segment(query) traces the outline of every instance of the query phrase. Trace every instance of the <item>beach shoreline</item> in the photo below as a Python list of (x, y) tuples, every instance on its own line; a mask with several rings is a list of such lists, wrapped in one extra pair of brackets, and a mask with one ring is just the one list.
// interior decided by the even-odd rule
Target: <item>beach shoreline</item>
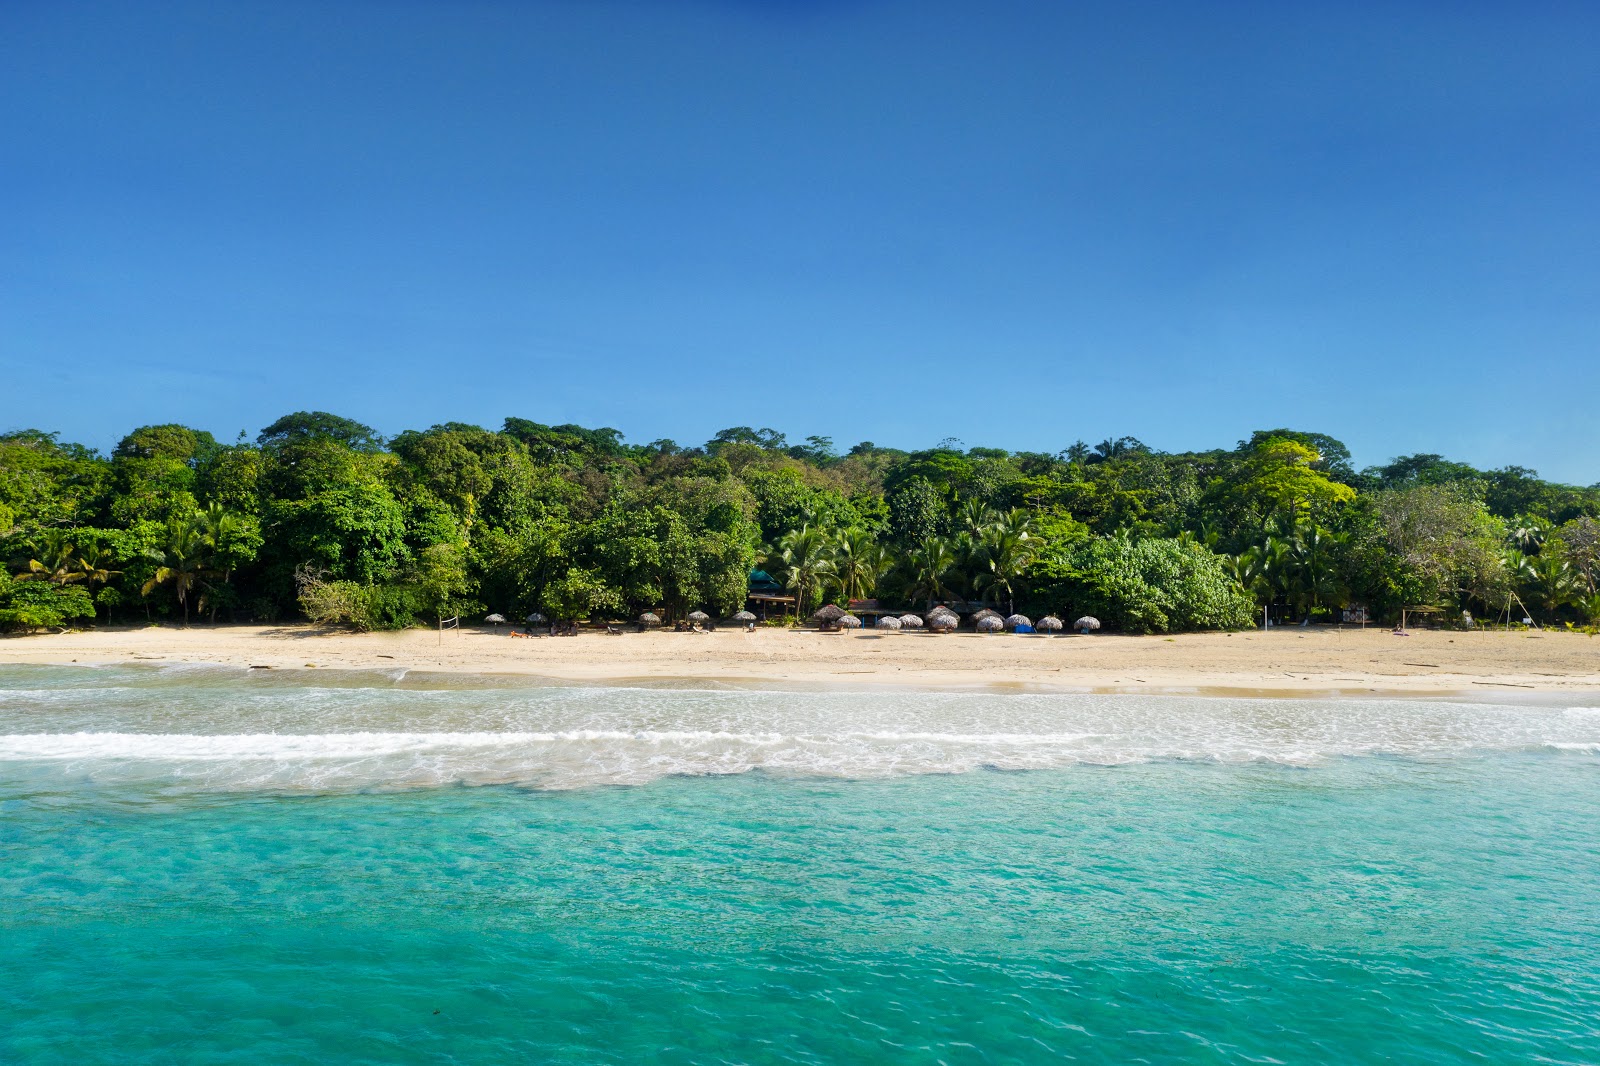
[(285, 670), (385, 670), (634, 687), (694, 683), (778, 689), (1121, 692), (1280, 698), (1390, 695), (1508, 700), (1600, 693), (1600, 639), (1569, 632), (1414, 632), (1402, 638), (1386, 630), (1321, 627), (1162, 636), (997, 636), (759, 629), (693, 633), (583, 633), (574, 637), (513, 638), (505, 628), (358, 634), (309, 626), (201, 625), (118, 627), (0, 639), (0, 664), (34, 665), (180, 664)]

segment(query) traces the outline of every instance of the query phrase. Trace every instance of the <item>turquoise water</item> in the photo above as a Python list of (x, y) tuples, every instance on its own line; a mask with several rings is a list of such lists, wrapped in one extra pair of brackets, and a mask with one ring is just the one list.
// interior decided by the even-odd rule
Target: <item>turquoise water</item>
[(1161, 1062), (1600, 1062), (1600, 712), (1589, 706), (1521, 707), (1404, 701), (1230, 701), (1180, 697), (851, 695), (535, 687), (394, 676), (252, 677), (241, 672), (0, 668), (0, 1061), (11, 1062)]

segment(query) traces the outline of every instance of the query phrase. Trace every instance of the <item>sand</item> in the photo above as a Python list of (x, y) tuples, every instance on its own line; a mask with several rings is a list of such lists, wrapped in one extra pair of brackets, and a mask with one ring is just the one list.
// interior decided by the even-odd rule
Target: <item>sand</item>
[(223, 626), (113, 628), (0, 639), (0, 663), (206, 663), (279, 669), (378, 668), (525, 675), (574, 682), (648, 683), (700, 680), (788, 687), (891, 685), (940, 689), (987, 687), (1051, 690), (1224, 692), (1281, 695), (1394, 693), (1494, 695), (1600, 692), (1600, 638), (1572, 632), (1414, 632), (1401, 638), (1384, 629), (1289, 628), (1231, 634), (1045, 636), (807, 631), (727, 629), (708, 634), (658, 632), (519, 639), (491, 628), (375, 634), (333, 632), (308, 626)]

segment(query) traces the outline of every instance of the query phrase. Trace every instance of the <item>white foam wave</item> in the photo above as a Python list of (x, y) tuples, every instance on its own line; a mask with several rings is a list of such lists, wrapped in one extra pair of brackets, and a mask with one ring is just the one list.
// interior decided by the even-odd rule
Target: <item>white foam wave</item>
[(808, 776), (859, 777), (1179, 760), (1307, 766), (1329, 759), (1381, 755), (1431, 759), (1498, 751), (1600, 755), (1600, 716), (1589, 709), (1413, 700), (1282, 700), (1092, 694), (876, 693), (869, 696), (767, 691), (447, 684), (405, 689), (376, 674), (349, 679), (252, 676), (243, 671), (159, 682), (150, 671), (123, 670), (80, 688), (47, 672), (12, 671), (10, 699), (0, 698), (0, 787), (49, 779), (131, 780), (212, 789), (375, 788), (501, 782), (548, 788), (640, 783), (675, 774), (700, 775), (761, 771)]

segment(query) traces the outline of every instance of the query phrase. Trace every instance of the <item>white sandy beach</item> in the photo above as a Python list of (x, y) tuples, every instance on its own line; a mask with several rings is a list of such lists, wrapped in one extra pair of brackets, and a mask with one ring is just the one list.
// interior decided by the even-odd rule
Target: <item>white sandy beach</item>
[(301, 626), (237, 626), (106, 628), (0, 640), (0, 663), (210, 663), (279, 669), (380, 668), (523, 675), (578, 682), (661, 682), (696, 679), (748, 684), (865, 687), (885, 684), (929, 688), (1007, 687), (1117, 691), (1224, 691), (1274, 694), (1369, 693), (1476, 693), (1600, 691), (1600, 639), (1574, 632), (1414, 632), (1402, 638), (1384, 629), (1297, 629), (1174, 636), (995, 636), (860, 632), (830, 633), (769, 629), (692, 634), (659, 632), (520, 639), (492, 629), (355, 634)]

